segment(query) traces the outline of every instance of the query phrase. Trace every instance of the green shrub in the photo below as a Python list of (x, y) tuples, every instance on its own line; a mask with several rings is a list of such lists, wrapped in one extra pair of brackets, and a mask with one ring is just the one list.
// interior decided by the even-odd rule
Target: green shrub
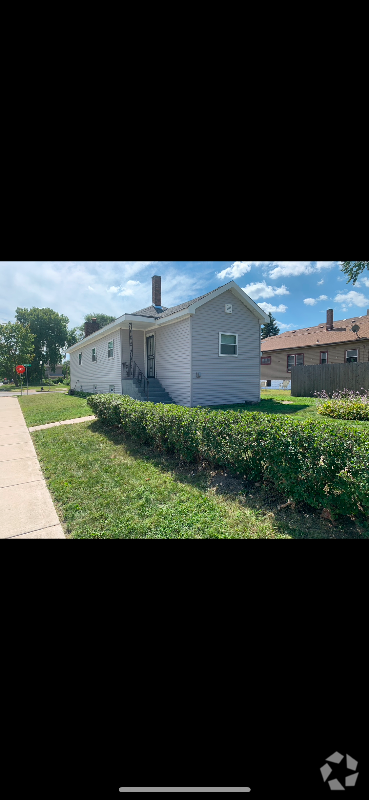
[(126, 437), (175, 455), (188, 462), (203, 460), (216, 467), (225, 467), (252, 480), (268, 479), (287, 496), (296, 501), (303, 501), (316, 508), (328, 508), (333, 516), (340, 514), (356, 514), (360, 511), (369, 514), (369, 442), (366, 432), (353, 430), (348, 426), (336, 426), (328, 422), (312, 420), (299, 421), (277, 415), (269, 416), (256, 412), (210, 411), (198, 408), (190, 409), (174, 405), (165, 405), (137, 401), (125, 395), (89, 395), (88, 404), (101, 421), (109, 425), (118, 425)]
[(66, 393), (69, 395), (78, 396), (76, 397), (86, 398), (91, 397), (93, 393), (84, 392), (82, 391), (78, 391), (74, 389), (70, 388), (68, 392)]

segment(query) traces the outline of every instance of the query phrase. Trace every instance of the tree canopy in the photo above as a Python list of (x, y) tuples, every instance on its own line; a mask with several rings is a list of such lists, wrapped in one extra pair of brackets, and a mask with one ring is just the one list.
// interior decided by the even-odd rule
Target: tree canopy
[(0, 324), (0, 378), (12, 380), (18, 386), (20, 378), (16, 371), (16, 365), (32, 363), (34, 355), (34, 336), (31, 332), (29, 326), (9, 322), (4, 324)]
[(262, 326), (261, 331), (261, 340), (265, 339), (271, 336), (275, 336), (279, 334), (280, 330), (277, 325), (274, 317), (269, 312), (269, 322)]
[(78, 340), (74, 330), (68, 330), (69, 319), (65, 316), (56, 312), (49, 308), (38, 308), (24, 309), (17, 307), (16, 312), (16, 319), (21, 326), (29, 328), (34, 337), (34, 356), (31, 362), (30, 377), (38, 381), (44, 373), (44, 365), (49, 364), (53, 370), (61, 361), (66, 349)]
[(359, 276), (365, 269), (369, 269), (369, 261), (341, 261), (341, 269), (344, 274), (348, 277), (347, 283), (353, 282), (353, 285), (355, 285), (357, 281)]
[[(90, 321), (95, 317), (98, 323), (100, 328), (101, 328), (110, 323), (115, 321), (116, 318), (114, 316), (110, 316), (102, 313), (90, 313), (85, 315), (83, 322)], [(75, 329), (77, 337), (77, 341), (81, 340), (84, 336), (84, 322), (82, 325)]]

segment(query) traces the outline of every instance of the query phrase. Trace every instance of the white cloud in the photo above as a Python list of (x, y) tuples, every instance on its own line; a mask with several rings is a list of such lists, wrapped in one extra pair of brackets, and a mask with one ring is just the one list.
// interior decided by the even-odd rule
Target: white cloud
[(245, 274), (251, 270), (251, 265), (255, 264), (256, 266), (264, 262), (240, 261), (236, 261), (229, 267), (216, 274), (217, 278), (222, 279), (228, 277), (232, 279), (241, 277)]
[(298, 276), (304, 274), (310, 274), (315, 271), (310, 261), (280, 261), (271, 263), (276, 265), (269, 273), (269, 277), (274, 280), (279, 278), (291, 276)]
[(287, 324), (276, 320), (276, 322), (279, 328), (285, 330), (291, 329), (294, 330), (298, 328), (298, 325), (297, 325), (291, 323)]
[(273, 306), (273, 305), (269, 303), (264, 302), (262, 303), (258, 303), (259, 306), (267, 313), (285, 313), (288, 307), (282, 304), (278, 306)]
[(284, 295), (289, 293), (288, 289), (283, 284), (281, 287), (277, 288), (267, 285), (265, 279), (263, 282), (251, 283), (243, 287), (243, 291), (250, 297), (255, 300), (260, 297), (267, 298), (272, 297), (276, 295)]
[[(369, 288), (369, 278), (364, 277), (360, 277), (362, 278), (360, 279), (365, 286)], [(360, 285), (359, 281), (357, 281), (356, 286), (356, 287)]]
[(317, 285), (320, 285), (324, 283), (324, 279), (323, 279), (319, 281), (318, 280)]
[(365, 307), (369, 303), (369, 299), (362, 293), (351, 291), (346, 294), (340, 293), (333, 299), (337, 302), (345, 304), (345, 308), (341, 310), (347, 310), (347, 307), (351, 307), (355, 305), (359, 307)]
[(127, 285), (139, 285), (140, 283), (140, 281), (128, 280), (127, 283)]
[(119, 291), (119, 287), (113, 286), (106, 290), (111, 293), (117, 293)]
[(328, 300), (328, 297), (325, 295), (320, 295), (319, 298), (313, 299), (315, 298), (307, 298), (303, 301), (305, 305), (309, 305), (312, 306), (319, 302), (320, 301), (324, 300)]
[(132, 296), (134, 293), (135, 292), (131, 289), (127, 288), (123, 288), (119, 293), (119, 296)]
[(93, 286), (92, 288), (89, 284), (88, 288), (89, 290), (94, 291)]

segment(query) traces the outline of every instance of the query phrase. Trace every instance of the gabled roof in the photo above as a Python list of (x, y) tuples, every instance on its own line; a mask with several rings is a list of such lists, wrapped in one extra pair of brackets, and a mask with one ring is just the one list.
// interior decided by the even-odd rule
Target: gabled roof
[[(299, 349), (309, 346), (314, 346), (343, 343), (352, 343), (360, 341), (362, 339), (369, 339), (369, 315), (358, 316), (354, 316), (341, 320), (334, 321), (333, 326), (333, 330), (327, 331), (325, 322), (318, 325), (293, 331), (287, 331), (277, 336), (269, 337), (261, 341), (261, 349), (262, 353), (276, 350), (291, 349)], [(355, 332), (351, 330), (356, 323), (359, 327), (359, 331)]]
[[(158, 312), (154, 306), (151, 306), (133, 313), (132, 316), (148, 316), (153, 317), (156, 319), (160, 319), (169, 316), (178, 312), (187, 309), (191, 305), (213, 294), (223, 287), (219, 287), (203, 295), (191, 300), (177, 305), (169, 308), (162, 307), (162, 311)], [(233, 281), (228, 282), (233, 284)], [(226, 287), (229, 284), (225, 284)]]
[(161, 311), (152, 305), (129, 314), (127, 313), (118, 318), (113, 322), (99, 329), (66, 350), (67, 353), (71, 353), (79, 346), (83, 345), (87, 338), (91, 341), (99, 338), (105, 334), (121, 327), (128, 327), (128, 323), (132, 321), (132, 318), (136, 317), (138, 326), (144, 325), (145, 329), (151, 320), (155, 323), (159, 324), (168, 317), (181, 317), (188, 310), (190, 314), (194, 314), (199, 306), (220, 295), (227, 290), (231, 290), (258, 319), (261, 323), (266, 324), (269, 320), (269, 315), (258, 305), (232, 280), (226, 284), (215, 289), (201, 296), (169, 308), (161, 307)]

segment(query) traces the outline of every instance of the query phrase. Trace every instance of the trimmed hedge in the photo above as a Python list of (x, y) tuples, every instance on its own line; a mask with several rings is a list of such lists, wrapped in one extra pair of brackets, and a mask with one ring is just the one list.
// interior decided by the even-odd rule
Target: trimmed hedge
[(93, 396), (93, 393), (84, 392), (82, 391), (78, 391), (74, 389), (68, 389), (70, 390), (66, 393), (69, 395), (75, 396), (83, 398), (87, 398)]
[(141, 443), (175, 455), (188, 462), (199, 460), (208, 462), (214, 466), (226, 468), (255, 481), (262, 479), (270, 480), (284, 494), (296, 501), (303, 501), (318, 509), (329, 508), (332, 517), (342, 514), (355, 515), (359, 512), (369, 515), (369, 443), (367, 432), (354, 430), (348, 426), (337, 426), (329, 422), (312, 420), (297, 421), (278, 415), (268, 416), (258, 412), (217, 411), (137, 401), (125, 396), (99, 394), (88, 397), (88, 404), (100, 420), (106, 424), (119, 426), (123, 434)]

